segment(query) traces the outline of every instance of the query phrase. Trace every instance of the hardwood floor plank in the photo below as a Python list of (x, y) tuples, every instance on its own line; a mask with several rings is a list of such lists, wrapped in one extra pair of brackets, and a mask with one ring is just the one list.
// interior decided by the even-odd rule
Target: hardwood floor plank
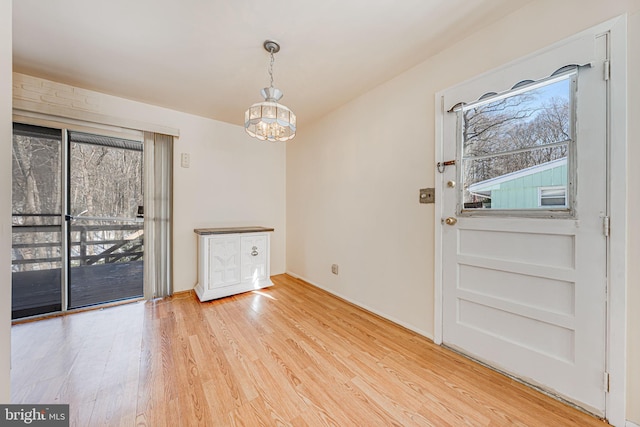
[(412, 410), (402, 401), (387, 393), (383, 392), (381, 388), (375, 386), (370, 382), (365, 380), (358, 376), (352, 380), (353, 384), (384, 410), (391, 415), (395, 421), (403, 426), (434, 426), (428, 419), (417, 412)]
[(306, 369), (306, 373), (312, 383), (317, 385), (327, 393), (330, 393), (331, 400), (337, 402), (339, 406), (339, 410), (352, 421), (350, 425), (400, 425), (393, 421), (393, 417), (389, 414), (372, 400), (366, 398), (365, 394), (361, 390), (354, 386), (351, 380), (348, 380), (344, 383), (336, 379), (329, 376), (317, 366), (312, 366)]
[[(431, 415), (435, 414), (448, 424), (462, 424), (466, 422), (465, 412), (474, 412), (474, 404), (479, 402), (469, 402), (468, 394), (449, 381), (446, 376), (435, 375), (431, 372), (421, 372), (420, 366), (414, 366), (410, 360), (402, 359), (401, 355), (393, 354), (382, 360), (379, 364), (387, 373), (422, 397), (422, 409), (429, 414), (428, 419), (432, 419)], [(451, 388), (452, 393), (442, 393), (442, 387)], [(474, 420), (480, 424), (487, 420)], [(397, 362), (399, 357), (406, 365), (401, 362)]]
[(259, 394), (259, 398), (263, 400), (265, 407), (272, 408), (286, 420), (292, 420), (296, 418), (299, 413), (307, 409), (306, 405), (299, 397), (294, 387), (280, 375), (278, 371), (273, 369), (269, 369), (262, 360), (258, 360), (253, 365), (252, 377), (253, 377)]
[(179, 390), (178, 397), (179, 408), (181, 415), (199, 425), (204, 425), (205, 420), (210, 418), (208, 407), (206, 399), (199, 376), (199, 370), (192, 353), (187, 337), (182, 336), (179, 345), (174, 347), (176, 352), (178, 380), (176, 388)]
[(572, 408), (438, 345), (419, 335), (290, 276), (273, 276), (273, 287), (200, 304), (194, 293), (184, 293), (165, 299), (67, 315), (12, 326), (12, 403), (69, 403), (72, 426), (296, 426), (494, 426), (603, 426), (604, 422)]

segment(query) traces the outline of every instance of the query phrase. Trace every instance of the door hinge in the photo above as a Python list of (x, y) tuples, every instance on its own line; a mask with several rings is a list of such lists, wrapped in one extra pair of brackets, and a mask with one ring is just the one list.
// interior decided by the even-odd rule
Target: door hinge
[(603, 66), (604, 64), (603, 71), (603, 78), (606, 82), (607, 81), (610, 79), (610, 60), (605, 60)]
[(603, 219), (603, 233), (605, 237), (609, 237), (610, 231), (610, 217), (608, 216), (604, 216)]
[(603, 381), (604, 391), (608, 393), (610, 390), (610, 376), (608, 372), (604, 372), (603, 379)]

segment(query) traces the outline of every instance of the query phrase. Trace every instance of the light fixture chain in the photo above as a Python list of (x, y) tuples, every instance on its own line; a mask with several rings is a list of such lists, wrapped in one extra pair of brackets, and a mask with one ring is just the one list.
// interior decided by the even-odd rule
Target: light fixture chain
[(269, 68), (270, 82), (270, 87), (273, 87), (273, 80), (274, 80), (273, 76), (273, 72), (274, 56), (273, 49), (271, 49), (270, 52), (270, 64)]

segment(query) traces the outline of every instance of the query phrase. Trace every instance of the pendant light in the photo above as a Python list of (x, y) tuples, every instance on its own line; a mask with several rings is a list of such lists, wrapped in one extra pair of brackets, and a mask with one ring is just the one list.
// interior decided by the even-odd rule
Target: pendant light
[(273, 74), (274, 54), (280, 50), (280, 45), (276, 42), (272, 40), (266, 40), (263, 44), (264, 49), (270, 54), (269, 74), (270, 78), (270, 87), (261, 89), (261, 94), (266, 100), (253, 104), (245, 113), (245, 130), (251, 136), (261, 140), (274, 141), (286, 141), (292, 139), (296, 133), (296, 116), (289, 108), (277, 102), (284, 96), (282, 92), (273, 86)]

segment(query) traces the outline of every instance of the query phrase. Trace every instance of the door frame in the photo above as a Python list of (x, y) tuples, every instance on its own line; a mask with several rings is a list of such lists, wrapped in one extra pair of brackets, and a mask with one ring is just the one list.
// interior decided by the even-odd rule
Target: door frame
[[(610, 20), (555, 43), (548, 47), (506, 64), (481, 75), (487, 75), (513, 64), (533, 59), (543, 52), (551, 50), (571, 40), (590, 35), (594, 35), (608, 32), (611, 36), (609, 42), (611, 67), (608, 91), (607, 132), (608, 136), (607, 147), (608, 152), (607, 207), (612, 226), (608, 241), (607, 261), (607, 308), (605, 347), (606, 370), (609, 374), (609, 391), (606, 395), (605, 417), (612, 425), (624, 426), (626, 418), (626, 293), (627, 266), (626, 257), (627, 214), (626, 185), (627, 169), (626, 165), (627, 149), (627, 14)], [(443, 337), (443, 261), (442, 250), (443, 240), (441, 220), (444, 216), (442, 200), (444, 180), (434, 164), (435, 186), (435, 257), (434, 280), (434, 342), (441, 346)], [(443, 104), (444, 93), (452, 88), (437, 92), (435, 98), (435, 156), (436, 162), (449, 160), (442, 158), (444, 137), (443, 121), (446, 110)]]

